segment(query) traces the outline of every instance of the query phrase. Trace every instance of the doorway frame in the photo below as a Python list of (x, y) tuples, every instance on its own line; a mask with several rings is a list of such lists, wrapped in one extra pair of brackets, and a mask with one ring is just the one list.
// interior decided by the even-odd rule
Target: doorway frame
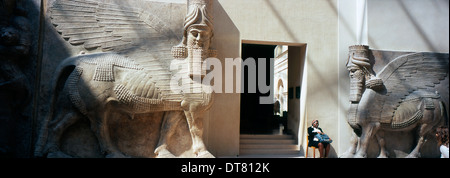
[[(300, 86), (301, 92), (299, 100), (298, 119), (296, 126), (292, 129), (290, 134), (296, 139), (298, 145), (301, 146), (304, 141), (303, 137), (305, 129), (304, 129), (307, 118), (306, 104), (307, 82), (308, 73), (307, 70), (307, 60), (308, 44), (306, 43), (278, 42), (280, 41), (269, 41), (255, 40), (241, 39), (239, 55), (242, 57), (242, 44), (269, 45), (285, 45), (289, 47), (299, 47), (301, 55), (300, 56), (300, 66), (301, 70), (300, 77)], [(239, 115), (239, 122), (241, 122), (241, 115)], [(288, 83), (290, 78), (288, 74)], [(292, 87), (288, 85), (287, 88)], [(289, 127), (289, 120), (288, 122), (288, 129)], [(289, 64), (288, 66), (288, 72), (289, 70)], [(295, 90), (295, 86), (291, 86), (294, 88)], [(292, 110), (291, 108), (287, 111)], [(289, 103), (288, 106), (289, 109)], [(289, 56), (288, 58), (289, 61)], [(288, 116), (289, 118), (289, 113)], [(289, 51), (288, 54), (289, 55)]]

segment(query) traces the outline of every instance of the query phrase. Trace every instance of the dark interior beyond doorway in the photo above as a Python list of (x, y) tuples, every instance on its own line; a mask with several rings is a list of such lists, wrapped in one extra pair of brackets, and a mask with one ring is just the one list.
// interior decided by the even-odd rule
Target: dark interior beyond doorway
[[(240, 134), (272, 134), (274, 129), (279, 128), (279, 122), (280, 118), (276, 118), (274, 115), (274, 104), (260, 104), (260, 96), (269, 96), (270, 93), (261, 93), (256, 85), (256, 93), (249, 93), (248, 90), (248, 73), (250, 72), (258, 74), (258, 68), (256, 66), (256, 71), (249, 71), (247, 67), (243, 67), (243, 73), (244, 89), (241, 95), (240, 129)], [(274, 57), (275, 45), (242, 44), (242, 58), (245, 62), (249, 57), (255, 59), (256, 65), (258, 67), (258, 62), (258, 58), (266, 58), (266, 76), (264, 76), (266, 79), (266, 85), (270, 85), (270, 67), (275, 67), (269, 65), (269, 60)], [(258, 85), (257, 81), (260, 76), (256, 75), (256, 84)]]

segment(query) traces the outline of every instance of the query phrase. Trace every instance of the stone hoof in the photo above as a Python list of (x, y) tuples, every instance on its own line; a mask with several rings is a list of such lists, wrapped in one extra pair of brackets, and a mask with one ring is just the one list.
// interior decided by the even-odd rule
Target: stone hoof
[(376, 158), (388, 158), (388, 156), (386, 155), (380, 155)]
[(420, 157), (420, 153), (412, 153), (410, 154), (404, 158), (419, 158)]
[(347, 153), (349, 152), (343, 154), (339, 157), (342, 158), (353, 158), (355, 154), (353, 153)]
[(197, 158), (215, 158), (214, 154), (213, 156), (209, 151), (202, 151), (197, 154)]
[(388, 158), (389, 153), (388, 155), (388, 153), (384, 153), (380, 154), (377, 158)]
[(362, 153), (358, 153), (354, 155), (354, 158), (367, 158), (367, 155)]
[(158, 151), (154, 153), (157, 155), (156, 158), (176, 158), (176, 156), (171, 153), (171, 152), (166, 149), (160, 149), (162, 150), (158, 150)]
[(60, 151), (55, 151), (57, 152), (51, 152), (47, 154), (47, 158), (73, 158), (73, 157), (67, 154)]

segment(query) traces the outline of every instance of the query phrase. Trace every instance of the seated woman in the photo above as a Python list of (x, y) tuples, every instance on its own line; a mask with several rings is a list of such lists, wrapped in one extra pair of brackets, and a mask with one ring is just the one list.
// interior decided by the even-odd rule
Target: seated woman
[(322, 130), (319, 126), (319, 122), (318, 120), (314, 120), (312, 123), (312, 126), (308, 128), (308, 138), (309, 142), (308, 147), (315, 146), (313, 147), (319, 148), (320, 156), (321, 158), (325, 158), (328, 157), (329, 149), (330, 151), (330, 146), (329, 142), (320, 142), (318, 138), (314, 137), (318, 134), (324, 134)]

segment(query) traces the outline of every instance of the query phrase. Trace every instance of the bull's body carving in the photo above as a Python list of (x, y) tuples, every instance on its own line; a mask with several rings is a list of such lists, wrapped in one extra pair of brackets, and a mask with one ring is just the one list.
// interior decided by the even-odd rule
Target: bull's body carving
[[(370, 62), (368, 58), (368, 46), (351, 46), (349, 60), (347, 67), (349, 68), (352, 86), (350, 96), (351, 105), (349, 110), (348, 121), (349, 125), (355, 130), (351, 139), (351, 146), (348, 151), (342, 157), (367, 157), (368, 144), (371, 139), (376, 138), (380, 147), (379, 157), (389, 157), (388, 153), (385, 147), (384, 131), (405, 131), (412, 132), (417, 129), (417, 143), (410, 153), (407, 157), (419, 157), (421, 148), (427, 139), (427, 135), (436, 127), (442, 124), (446, 123), (447, 115), (446, 105), (441, 95), (448, 96), (448, 68), (449, 58), (448, 54), (428, 53), (416, 53), (408, 54), (398, 57), (385, 66), (378, 74), (368, 77), (371, 73), (366, 71), (372, 71)], [(447, 93), (441, 93), (437, 92), (436, 86), (445, 84), (447, 87)], [(376, 84), (368, 89), (367, 85), (375, 83)]]

